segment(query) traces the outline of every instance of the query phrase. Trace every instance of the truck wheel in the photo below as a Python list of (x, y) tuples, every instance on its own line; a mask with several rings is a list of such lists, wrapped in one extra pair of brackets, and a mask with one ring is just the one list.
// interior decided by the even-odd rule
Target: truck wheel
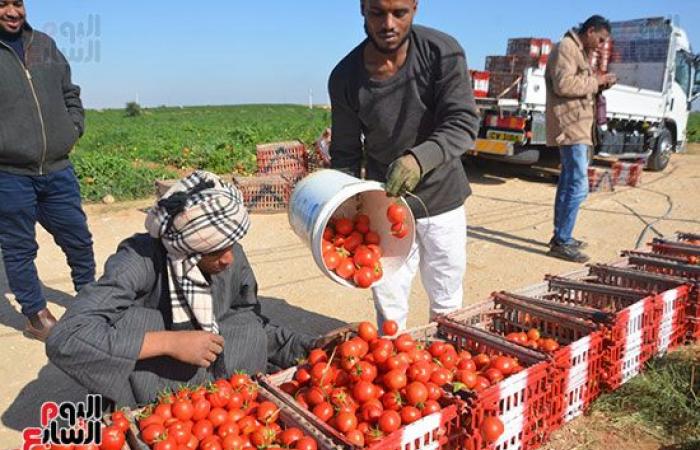
[(647, 168), (652, 171), (663, 171), (667, 166), (671, 157), (673, 146), (671, 134), (668, 129), (663, 129), (656, 140), (656, 143), (651, 156), (647, 162)]

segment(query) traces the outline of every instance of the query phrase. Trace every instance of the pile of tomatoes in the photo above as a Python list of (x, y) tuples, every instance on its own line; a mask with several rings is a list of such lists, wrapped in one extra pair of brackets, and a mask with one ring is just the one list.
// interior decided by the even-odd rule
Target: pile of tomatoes
[(317, 450), (317, 441), (307, 435), (299, 428), (291, 427), (285, 429), (279, 421), (280, 411), (277, 405), (258, 397), (259, 386), (244, 374), (235, 374), (229, 379), (221, 379), (206, 387), (184, 388), (175, 393), (161, 396), (158, 402), (146, 408), (138, 419), (138, 424), (141, 439), (155, 450), (253, 450), (257, 448), (286, 448), (300, 450)]
[(513, 332), (506, 335), (508, 341), (532, 348), (532, 349), (542, 351), (546, 353), (555, 353), (560, 347), (559, 343), (555, 340), (550, 338), (542, 338), (539, 330), (532, 328), (526, 332)]
[[(310, 351), (306, 363), (298, 367), (292, 380), (279, 385), (280, 389), (293, 397), (300, 406), (309, 410), (319, 419), (343, 434), (350, 443), (359, 446), (369, 445), (382, 439), (402, 427), (441, 410), (445, 389), (454, 390), (453, 383), (461, 383), (464, 389), (479, 390), (491, 385), (492, 379), (477, 374), (477, 368), (484, 369), (485, 354), (474, 358), (467, 351), (458, 352), (452, 344), (436, 341), (429, 344), (417, 341), (408, 334), (402, 334), (393, 339), (387, 338), (397, 332), (396, 322), (386, 321), (382, 329), (384, 336), (379, 336), (377, 328), (369, 322), (359, 324), (358, 335), (342, 343), (329, 354), (321, 348)], [(510, 358), (503, 368), (501, 359), (495, 358), (494, 367), (499, 367), (509, 374), (521, 369)], [(494, 369), (489, 372), (495, 383)]]

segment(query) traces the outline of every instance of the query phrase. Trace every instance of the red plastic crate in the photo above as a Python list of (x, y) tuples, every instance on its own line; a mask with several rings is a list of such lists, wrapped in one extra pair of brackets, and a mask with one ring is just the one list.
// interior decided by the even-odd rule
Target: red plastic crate
[(700, 281), (700, 265), (679, 261), (678, 257), (635, 251), (624, 251), (623, 255), (627, 257), (628, 265), (645, 271), (664, 274), (696, 281)]
[(300, 141), (287, 141), (256, 145), (256, 155), (258, 174), (276, 174), (281, 176), (289, 181), (293, 185), (308, 173), (308, 153), (304, 144)]
[(470, 70), (470, 75), (472, 80), (472, 84), (473, 92), (475, 97), (488, 97), (489, 87), (490, 74), (488, 71), (484, 71)]
[(530, 303), (531, 298), (515, 294), (502, 292), (492, 294), (492, 298), (488, 301), (459, 310), (440, 319), (439, 322), (452, 321), (477, 328), (502, 336), (512, 332), (526, 332), (531, 328), (536, 328), (541, 332), (543, 337), (553, 338), (563, 345), (552, 355), (541, 352), (542, 356), (553, 360), (552, 368), (558, 373), (552, 375), (561, 385), (558, 389), (562, 392), (556, 400), (557, 404), (548, 420), (548, 426), (552, 430), (580, 415), (600, 393), (600, 379), (603, 349), (602, 334), (598, 325), (589, 323), (580, 319), (535, 306)]
[[(343, 450), (338, 446), (334, 442), (319, 429), (292, 408), (291, 408), (270, 392), (261, 386), (258, 392), (258, 401), (269, 401), (275, 404), (279, 409), (279, 418), (278, 422), (285, 428), (297, 427), (302, 430), (304, 434), (315, 439), (319, 450)], [(141, 439), (139, 429), (135, 419), (145, 408), (134, 409), (125, 411), (131, 423), (130, 429), (126, 433), (127, 443), (132, 450), (150, 450), (150, 447)]]
[[(466, 349), (474, 354), (485, 353), (489, 355), (506, 355), (517, 358), (523, 370), (480, 392), (460, 392), (467, 406), (462, 423), (467, 436), (464, 442), (466, 448), (478, 450), (494, 449), (499, 450), (518, 450), (538, 448), (545, 441), (551, 432), (548, 421), (557, 405), (550, 401), (550, 396), (560, 394), (561, 383), (552, 367), (552, 363), (540, 353), (519, 346), (484, 331), (452, 322), (439, 323), (439, 335), (452, 343), (459, 349)], [(479, 428), (484, 418), (489, 416), (498, 417), (505, 425), (503, 434), (492, 446), (483, 440)]]
[[(618, 388), (621, 379), (622, 362), (640, 360), (639, 370), (652, 355), (652, 345), (654, 338), (654, 327), (658, 304), (655, 296), (642, 291), (614, 286), (603, 285), (584, 281), (548, 276), (548, 293), (541, 295), (536, 295), (537, 299), (532, 299), (530, 303), (604, 325), (607, 329), (603, 331), (602, 384), (608, 388)], [(643, 350), (639, 359), (635, 354), (637, 347)]]
[(683, 279), (626, 268), (596, 264), (590, 266), (590, 274), (599, 283), (644, 290), (656, 293), (657, 308), (654, 323), (652, 346), (651, 350), (653, 355), (662, 354), (684, 343), (687, 328), (686, 315), (690, 300), (690, 286)]
[(270, 175), (266, 176), (261, 176), (247, 177), (233, 176), (233, 184), (241, 191), (244, 201), (245, 206), (252, 212), (270, 212), (283, 211), (287, 209), (292, 189), (289, 181), (278, 175)]

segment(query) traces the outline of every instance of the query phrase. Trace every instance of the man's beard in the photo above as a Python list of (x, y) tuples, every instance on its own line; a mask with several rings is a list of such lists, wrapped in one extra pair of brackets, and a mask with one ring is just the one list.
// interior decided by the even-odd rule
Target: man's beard
[(364, 30), (367, 37), (377, 51), (384, 54), (393, 54), (404, 45), (409, 38), (411, 31), (410, 27), (408, 31), (402, 40), (398, 43), (396, 47), (392, 49), (382, 48), (370, 33), (367, 27), (366, 22), (364, 25)]

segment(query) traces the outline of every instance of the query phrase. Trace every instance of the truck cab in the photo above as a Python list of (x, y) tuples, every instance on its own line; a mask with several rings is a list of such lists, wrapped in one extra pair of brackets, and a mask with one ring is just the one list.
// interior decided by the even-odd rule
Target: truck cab
[[(700, 57), (694, 55), (685, 31), (664, 18), (650, 18), (612, 23), (612, 55), (607, 70), (618, 75), (618, 83), (603, 93), (606, 100), (608, 123), (597, 128), (597, 144), (591, 156), (624, 160), (645, 160), (647, 169), (661, 171), (667, 166), (672, 153), (684, 151), (687, 140), (687, 124), (692, 102), (700, 96)], [(546, 126), (545, 117), (546, 87), (543, 68), (526, 68), (510, 89), (519, 89), (516, 98), (493, 97), (476, 99), (483, 119), (479, 137), (470, 153), (507, 162), (531, 165), (537, 163), (545, 152), (557, 151), (546, 146)]]

